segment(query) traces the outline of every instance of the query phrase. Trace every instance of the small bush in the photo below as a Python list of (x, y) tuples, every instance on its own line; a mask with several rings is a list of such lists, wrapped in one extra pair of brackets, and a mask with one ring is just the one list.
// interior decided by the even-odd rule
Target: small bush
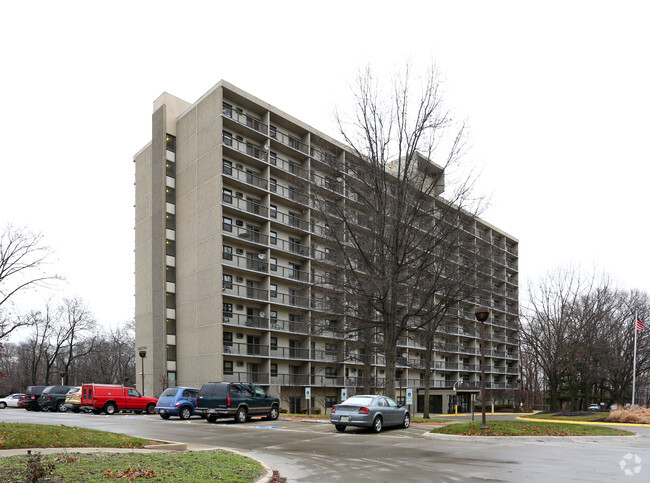
[(281, 414), (287, 414), (288, 412), (288, 410), (287, 409), (281, 408), (280, 411)]
[(317, 415), (321, 414), (321, 409), (319, 408), (315, 408), (312, 410), (312, 414), (317, 414)]
[(650, 409), (641, 407), (637, 408), (625, 407), (617, 409), (611, 411), (609, 417), (605, 420), (608, 422), (634, 423), (639, 424), (650, 424)]

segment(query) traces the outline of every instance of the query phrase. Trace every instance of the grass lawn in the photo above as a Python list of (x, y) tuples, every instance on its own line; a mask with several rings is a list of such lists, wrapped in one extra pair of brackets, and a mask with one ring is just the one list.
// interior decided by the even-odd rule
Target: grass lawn
[[(108, 448), (105, 453), (84, 454), (72, 453), (45, 455), (32, 451), (32, 455), (23, 455), (0, 458), (0, 481), (35, 481), (48, 480), (68, 482), (85, 482), (104, 481), (108, 478), (129, 480), (146, 479), (153, 481), (197, 481), (253, 482), (264, 473), (264, 468), (254, 460), (228, 451), (211, 451), (164, 453), (111, 453)], [(74, 427), (15, 423), (0, 423), (0, 449), (13, 449), (43, 447), (54, 448), (81, 447), (123, 448), (140, 448), (155, 441), (118, 434)]]
[[(314, 414), (310, 415), (304, 414), (292, 414), (284, 413), (279, 415), (282, 417), (301, 418), (310, 419), (320, 419), (330, 421), (330, 415)], [(410, 421), (419, 423), (423, 422), (440, 423), (450, 423), (449, 419), (436, 418), (432, 418), (412, 417)]]
[(555, 413), (539, 413), (532, 415), (526, 415), (526, 418), (539, 419), (552, 419), (556, 420), (579, 421), (592, 422), (606, 419), (610, 413), (607, 411), (602, 412), (598, 411), (594, 411), (587, 414), (575, 415), (566, 415), (561, 412)]
[(201, 451), (182, 453), (155, 453), (151, 454), (131, 453), (112, 454), (108, 453), (83, 454), (35, 455), (14, 456), (0, 459), (0, 481), (47, 481), (51, 480), (67, 482), (98, 482), (110, 479), (117, 479), (129, 481), (140, 480), (163, 482), (185, 481), (200, 482), (217, 481), (224, 482), (253, 482), (265, 471), (258, 462), (237, 454), (225, 451)]
[(633, 435), (634, 433), (627, 431), (601, 426), (588, 426), (572, 424), (518, 421), (501, 421), (495, 420), (487, 422), (488, 430), (480, 430), (481, 421), (459, 424), (455, 424), (435, 429), (430, 432), (434, 433), (463, 435), (466, 436), (612, 436)]

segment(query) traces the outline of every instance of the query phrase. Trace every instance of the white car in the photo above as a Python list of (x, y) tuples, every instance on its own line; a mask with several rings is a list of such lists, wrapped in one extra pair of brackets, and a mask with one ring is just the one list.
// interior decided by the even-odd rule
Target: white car
[(6, 407), (18, 407), (18, 402), (20, 401), (21, 397), (24, 397), (24, 394), (20, 393), (14, 393), (16, 394), (11, 394), (5, 397), (0, 399), (0, 409), (4, 409)]

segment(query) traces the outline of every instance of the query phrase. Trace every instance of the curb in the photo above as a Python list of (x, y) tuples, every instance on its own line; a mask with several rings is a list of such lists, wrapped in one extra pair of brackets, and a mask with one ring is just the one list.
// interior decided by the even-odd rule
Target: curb
[(474, 442), (482, 442), (489, 443), (495, 440), (499, 441), (522, 442), (560, 442), (567, 441), (584, 443), (589, 442), (617, 441), (624, 442), (629, 442), (632, 440), (643, 438), (639, 435), (635, 434), (628, 436), (469, 436), (445, 434), (425, 432), (422, 436), (430, 438), (444, 440), (462, 440)]

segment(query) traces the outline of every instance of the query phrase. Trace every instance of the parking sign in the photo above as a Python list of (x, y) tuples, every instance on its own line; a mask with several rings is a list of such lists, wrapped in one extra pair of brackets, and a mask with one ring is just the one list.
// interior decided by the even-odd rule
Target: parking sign
[(310, 387), (306, 387), (305, 390), (305, 398), (306, 400), (310, 400), (311, 398), (311, 389)]
[(413, 404), (412, 389), (408, 388), (406, 391), (406, 404), (409, 405)]

